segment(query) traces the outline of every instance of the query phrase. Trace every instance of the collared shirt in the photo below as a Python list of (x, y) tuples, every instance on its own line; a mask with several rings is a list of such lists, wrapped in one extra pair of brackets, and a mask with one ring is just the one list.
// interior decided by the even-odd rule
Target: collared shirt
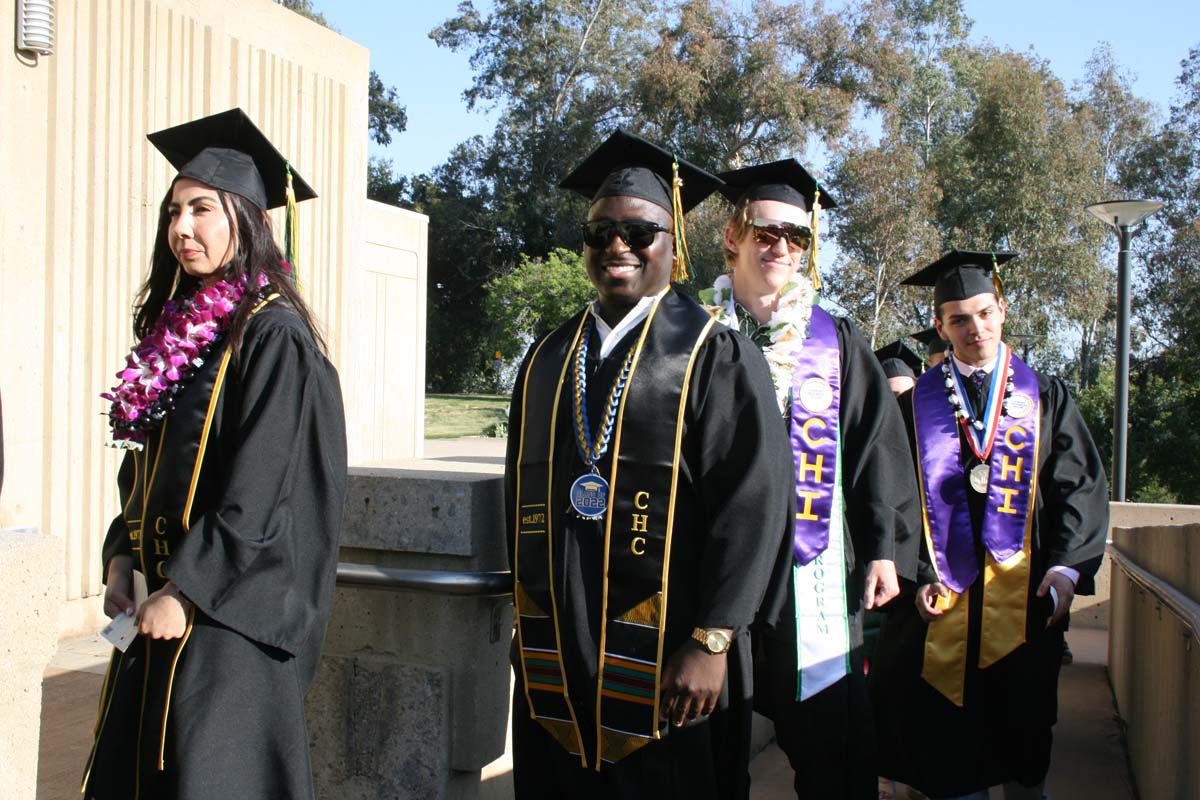
[(599, 355), (601, 359), (605, 358), (616, 348), (629, 332), (647, 317), (654, 302), (669, 290), (669, 285), (657, 294), (641, 298), (638, 302), (615, 327), (610, 327), (602, 317), (599, 301), (595, 300), (588, 308), (595, 322), (596, 331), (601, 343)]

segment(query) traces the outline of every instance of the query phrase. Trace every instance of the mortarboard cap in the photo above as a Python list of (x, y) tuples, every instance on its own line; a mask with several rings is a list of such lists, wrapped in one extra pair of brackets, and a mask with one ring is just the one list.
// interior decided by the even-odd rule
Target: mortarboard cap
[(996, 283), (995, 268), (1016, 257), (1018, 253), (1004, 252), (953, 250), (901, 281), (902, 285), (925, 286), (934, 286), (934, 306), (940, 306), (943, 302), (963, 300), (986, 292), (1001, 297)]
[[(192, 178), (215, 188), (241, 195), (260, 209), (265, 210), (287, 205), (289, 163), (239, 107), (149, 134), (147, 138), (179, 171), (179, 176)], [(318, 196), (305, 180), (291, 169), (291, 175), (296, 201), (302, 201)]]
[(899, 340), (874, 351), (875, 356), (880, 363), (887, 377), (915, 377), (922, 372), (923, 364), (923, 359), (909, 346)]
[(909, 336), (926, 347), (929, 353), (939, 352), (943, 350), (946, 343), (939, 335), (935, 327), (931, 327), (911, 333)]
[[(744, 198), (751, 200), (774, 200), (801, 207), (807, 211), (812, 209), (819, 182), (795, 159), (789, 158), (773, 162), (720, 173), (719, 177), (726, 183), (719, 189), (727, 199), (736, 204)], [(837, 202), (820, 186), (820, 203), (823, 209), (837, 208)]]
[(560, 183), (560, 187), (579, 193), (594, 202), (604, 197), (617, 196), (630, 196), (644, 199), (674, 213), (672, 198), (673, 164), (677, 161), (682, 185), (680, 189), (682, 210), (686, 212), (701, 202), (721, 185), (719, 178), (662, 148), (640, 137), (617, 129)]

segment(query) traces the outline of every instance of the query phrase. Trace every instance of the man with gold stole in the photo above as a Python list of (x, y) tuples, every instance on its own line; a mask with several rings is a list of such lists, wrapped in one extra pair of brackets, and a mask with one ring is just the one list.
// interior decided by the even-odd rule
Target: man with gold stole
[(760, 618), (764, 625), (756, 663), (756, 705), (775, 721), (776, 741), (793, 766), (796, 797), (847, 800), (875, 800), (877, 785), (871, 710), (866, 688), (863, 657), (863, 612), (883, 605), (899, 593), (898, 573), (911, 581), (915, 575), (918, 525), (914, 475), (909, 467), (904, 426), (884, 374), (867, 343), (849, 320), (829, 314), (815, 303), (820, 283), (816, 262), (819, 209), (836, 207), (832, 199), (795, 158), (724, 172), (722, 193), (735, 204), (724, 233), (724, 258), (731, 271), (701, 295), (719, 320), (746, 333), (762, 350), (770, 366), (776, 395), (775, 426), (789, 439), (794, 467), (785, 491), (796, 498), (789, 548), (779, 563)]
[(561, 183), (592, 201), (583, 229), (585, 265), (598, 299), (530, 348), (518, 375), (512, 400), (506, 471), (509, 545), (519, 620), (514, 645), (513, 753), (517, 798), (732, 798), (748, 796), (751, 678), (748, 629), (788, 535), (790, 458), (779, 428), (768, 369), (754, 345), (671, 287), (687, 260), (682, 215), (720, 184), (720, 180), (644, 140), (618, 130)]
[(1004, 344), (1002, 333), (1007, 311), (997, 270), (1016, 254), (952, 251), (906, 280), (910, 285), (933, 285), (937, 331), (953, 348), (939, 366), (922, 375), (913, 391), (901, 397), (919, 476), (925, 528), (916, 602), (901, 604), (884, 625), (871, 678), (872, 699), (876, 703), (884, 774), (915, 787), (934, 798), (986, 798), (988, 787), (1003, 784), (1007, 800), (1041, 798), (1050, 758), (1064, 622), (1075, 593), (1093, 593), (1093, 578), (1103, 554), (1108, 519), (1107, 484), (1096, 447), (1063, 381), (1033, 371)]

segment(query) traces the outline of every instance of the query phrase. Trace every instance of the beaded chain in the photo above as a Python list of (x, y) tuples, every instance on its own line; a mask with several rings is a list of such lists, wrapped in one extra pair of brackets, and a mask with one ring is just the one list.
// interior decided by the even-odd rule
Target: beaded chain
[(620, 400), (627, 382), (636, 348), (630, 348), (620, 372), (609, 393), (600, 427), (594, 443), (591, 438), (586, 399), (586, 362), (590, 332), (594, 322), (590, 320), (581, 338), (574, 367), (574, 417), (577, 448), (585, 464), (594, 469), (596, 464), (607, 451)]
[[(944, 378), (948, 401), (954, 409), (955, 414), (977, 431), (984, 431), (985, 422), (977, 415), (980, 410), (972, 409), (969, 402), (965, 402), (956, 388), (955, 378), (950, 371), (951, 353), (948, 349), (942, 364), (942, 370)], [(1009, 400), (1014, 390), (1013, 377), (1014, 371), (1010, 366), (1007, 371), (1006, 382), (1003, 403), (1003, 410), (1007, 415)]]

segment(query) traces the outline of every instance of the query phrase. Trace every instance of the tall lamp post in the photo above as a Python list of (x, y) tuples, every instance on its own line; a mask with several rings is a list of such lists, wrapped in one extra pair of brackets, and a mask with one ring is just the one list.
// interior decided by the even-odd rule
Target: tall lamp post
[(1101, 221), (1111, 226), (1118, 235), (1120, 243), (1118, 266), (1118, 294), (1117, 371), (1114, 392), (1112, 495), (1114, 501), (1125, 502), (1127, 436), (1128, 424), (1128, 389), (1129, 371), (1131, 284), (1130, 245), (1132, 236), (1131, 229), (1162, 208), (1163, 204), (1155, 201), (1127, 199), (1097, 203), (1086, 206), (1086, 210)]

